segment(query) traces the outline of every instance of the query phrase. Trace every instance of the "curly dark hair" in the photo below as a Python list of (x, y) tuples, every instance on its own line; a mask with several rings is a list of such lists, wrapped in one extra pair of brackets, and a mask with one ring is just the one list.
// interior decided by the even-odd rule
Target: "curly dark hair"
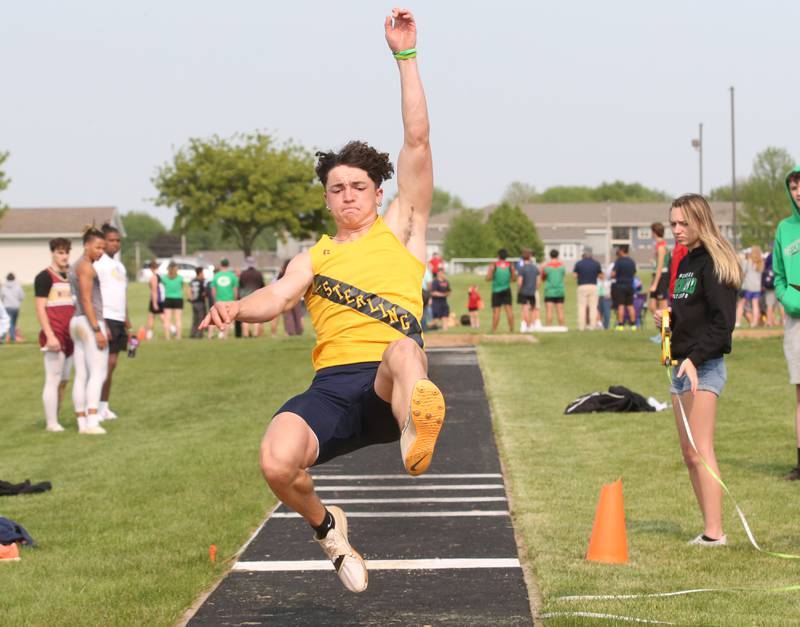
[(390, 179), (394, 173), (394, 168), (387, 153), (381, 153), (366, 143), (358, 140), (348, 142), (339, 152), (330, 151), (326, 152), (316, 152), (317, 161), (316, 172), (321, 182), (325, 187), (329, 173), (335, 166), (346, 165), (359, 168), (364, 170), (377, 187), (381, 186), (382, 182)]

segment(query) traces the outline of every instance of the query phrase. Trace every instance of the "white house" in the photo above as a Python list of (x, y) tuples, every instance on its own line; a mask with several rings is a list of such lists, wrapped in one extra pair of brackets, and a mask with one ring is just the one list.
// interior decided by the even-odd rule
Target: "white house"
[(13, 273), (22, 284), (31, 284), (38, 273), (50, 263), (49, 240), (58, 237), (68, 238), (72, 243), (70, 261), (77, 261), (83, 251), (82, 234), (86, 226), (94, 224), (98, 227), (107, 222), (116, 227), (124, 236), (124, 230), (119, 212), (116, 207), (102, 207), (42, 208), (12, 208), (6, 211), (0, 219), (0, 281), (4, 280), (7, 273)]

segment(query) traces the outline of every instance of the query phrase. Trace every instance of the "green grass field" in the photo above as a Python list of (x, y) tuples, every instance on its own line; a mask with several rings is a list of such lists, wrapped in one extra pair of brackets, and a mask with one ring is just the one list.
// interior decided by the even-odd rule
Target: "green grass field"
[[(290, 394), (304, 389), (312, 373), (309, 355), (311, 337), (254, 340), (157, 342), (144, 344), (135, 360), (122, 356), (111, 403), (121, 417), (104, 437), (77, 437), (69, 400), (62, 411), (63, 434), (46, 434), (41, 408), (42, 358), (32, 343), (0, 347), (0, 371), (4, 390), (0, 418), (0, 480), (52, 480), (52, 493), (0, 499), (0, 514), (23, 523), (41, 546), (24, 552), (22, 562), (0, 565), (0, 625), (172, 625), (199, 594), (225, 572), (226, 563), (210, 564), (207, 547), (214, 542), (222, 559), (234, 554), (275, 502), (258, 474), (258, 442), (271, 412)], [(566, 603), (555, 597), (573, 594), (649, 593), (699, 587), (750, 587), (800, 585), (800, 563), (759, 555), (749, 544), (727, 500), (726, 529), (731, 546), (718, 550), (685, 546), (703, 528), (681, 458), (672, 413), (563, 416), (564, 406), (579, 394), (620, 384), (667, 401), (667, 379), (657, 360), (658, 347), (647, 341), (648, 332), (543, 335), (539, 344), (482, 345), (479, 350), (501, 452), (510, 481), (514, 522), (526, 549), (521, 557), (536, 579), (542, 612), (595, 612), (687, 624), (793, 624), (800, 613), (799, 592), (728, 592), (662, 599)], [(718, 416), (717, 453), (723, 475), (742, 506), (764, 548), (800, 553), (800, 532), (796, 523), (798, 486), (780, 480), (794, 460), (793, 400), (779, 339), (736, 340)], [(619, 567), (584, 561), (600, 486), (623, 477), (631, 563)], [(453, 277), (452, 310), (462, 313), (471, 277)], [(146, 294), (135, 284), (130, 291), (134, 327), (142, 323)], [(24, 335), (32, 341), (37, 327), (29, 298), (20, 317)], [(551, 618), (546, 624), (610, 624), (606, 620)], [(567, 323), (574, 327), (574, 291), (568, 288)], [(482, 331), (488, 330), (490, 311), (482, 311)]]

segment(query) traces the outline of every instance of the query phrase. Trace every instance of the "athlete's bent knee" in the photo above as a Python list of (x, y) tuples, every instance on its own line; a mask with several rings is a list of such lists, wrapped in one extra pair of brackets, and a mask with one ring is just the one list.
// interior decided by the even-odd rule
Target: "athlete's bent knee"
[(279, 454), (275, 454), (271, 447), (262, 445), (260, 460), (260, 465), (262, 474), (267, 482), (270, 486), (288, 486), (294, 481), (300, 469), (299, 465)]
[(402, 338), (391, 343), (385, 353), (385, 359), (394, 360), (398, 360), (413, 359), (423, 357), (424, 354), (417, 343), (410, 338)]

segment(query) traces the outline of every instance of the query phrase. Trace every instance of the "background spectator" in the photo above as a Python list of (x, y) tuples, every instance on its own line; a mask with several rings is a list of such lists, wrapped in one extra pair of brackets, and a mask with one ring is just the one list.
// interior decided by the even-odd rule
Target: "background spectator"
[(196, 276), (189, 282), (189, 299), (192, 309), (191, 338), (202, 338), (203, 332), (197, 328), (207, 312), (206, 305), (206, 293), (207, 295), (206, 282), (204, 276), (204, 269), (201, 267), (195, 267)]
[(501, 307), (505, 307), (510, 332), (514, 331), (511, 287), (511, 282), (515, 280), (516, 274), (514, 267), (507, 259), (508, 254), (506, 249), (499, 249), (498, 254), (498, 260), (492, 263), (489, 268), (486, 279), (492, 283), (492, 307), (493, 311), (492, 326), (492, 332), (496, 331), (499, 321)]
[(633, 285), (636, 272), (636, 264), (628, 255), (629, 249), (627, 244), (618, 246), (617, 253), (617, 259), (614, 263), (611, 274), (614, 281), (612, 285), (612, 303), (616, 310), (617, 320), (616, 330), (623, 331), (626, 319), (631, 326), (631, 330), (635, 329), (636, 314), (634, 306), (634, 290)]
[(470, 327), (478, 329), (480, 325), (479, 318), (479, 312), (483, 307), (483, 302), (477, 285), (471, 285), (468, 292), (468, 301), (467, 305), (469, 314)]
[[(239, 280), (239, 298), (243, 298), (265, 286), (265, 284), (262, 273), (255, 267), (256, 263), (254, 257), (250, 256), (245, 259), (246, 268), (240, 273)], [(258, 323), (250, 323), (242, 322), (241, 326), (243, 338), (252, 336), (257, 337), (261, 335), (263, 330), (263, 325)]]
[(539, 322), (535, 314), (537, 310), (536, 296), (540, 271), (538, 266), (532, 256), (532, 251), (528, 250), (524, 250), (518, 272), (518, 304), (521, 305), (521, 317), (520, 332), (528, 332), (533, 330), (535, 323)]
[(775, 276), (773, 268), (773, 255), (771, 251), (765, 258), (761, 282), (764, 299), (767, 326), (775, 326), (782, 323), (782, 309), (781, 305), (777, 300), (775, 292)]
[[(763, 255), (759, 246), (755, 245), (747, 253), (743, 264), (744, 278), (741, 293), (737, 306), (736, 317), (736, 327), (740, 326), (744, 314), (752, 328), (760, 325), (760, 302), (762, 278), (764, 267)], [(745, 305), (749, 305), (750, 312), (745, 312)]]
[(554, 249), (549, 252), (550, 260), (543, 268), (544, 296), (546, 311), (546, 325), (550, 326), (552, 322), (553, 312), (553, 308), (555, 307), (559, 325), (565, 327), (564, 308), (565, 292), (564, 283), (564, 279), (566, 271), (564, 264), (559, 260), (559, 251)]
[(25, 297), (24, 291), (17, 281), (13, 273), (9, 273), (6, 277), (6, 282), (0, 289), (0, 299), (9, 317), (10, 326), (7, 335), (8, 341), (12, 343), (23, 340), (17, 331), (17, 323), (21, 304)]
[[(238, 278), (234, 272), (230, 270), (228, 258), (223, 258), (220, 263), (220, 271), (215, 274), (211, 286), (211, 293), (215, 302), (228, 302), (237, 300), (237, 295), (239, 284)], [(218, 339), (225, 339), (227, 330), (220, 329), (218, 332)]]
[(592, 256), (592, 248), (586, 247), (583, 251), (582, 259), (575, 264), (573, 271), (577, 279), (578, 330), (583, 331), (588, 327), (591, 331), (597, 327), (598, 309), (598, 279), (603, 276), (602, 267)]
[(443, 270), (439, 270), (434, 276), (431, 286), (432, 309), (433, 321), (435, 325), (444, 330), (448, 328), (449, 324), (450, 309), (447, 299), (452, 291)]

